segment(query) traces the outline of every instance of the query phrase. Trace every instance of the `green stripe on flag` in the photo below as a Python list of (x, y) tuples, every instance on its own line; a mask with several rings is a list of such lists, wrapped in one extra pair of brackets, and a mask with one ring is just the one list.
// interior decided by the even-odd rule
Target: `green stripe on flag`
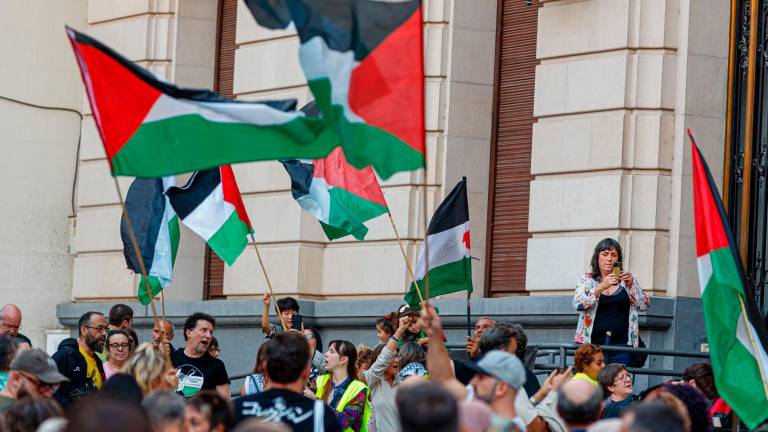
[[(471, 277), (471, 258), (467, 257), (464, 259), (433, 268), (428, 272), (429, 278), (429, 293), (431, 298), (442, 295), (465, 290), (472, 292)], [(405, 296), (405, 301), (413, 308), (420, 309), (420, 304), (418, 294), (416, 293), (414, 284), (412, 283), (409, 291)], [(425, 295), (425, 284), (423, 279), (418, 281), (418, 285), (422, 295)]]
[(377, 203), (365, 199), (342, 188), (336, 187), (331, 187), (328, 192), (330, 197), (329, 219), (327, 224), (320, 222), (329, 240), (334, 240), (351, 234), (358, 240), (363, 240), (369, 229), (364, 224), (364, 222), (387, 212), (387, 208)]
[(239, 219), (237, 212), (233, 210), (231, 214), (226, 221), (207, 242), (213, 251), (226, 263), (231, 266), (239, 256), (245, 248), (247, 244), (247, 236), (249, 233), (249, 229), (246, 223)]
[(283, 124), (262, 126), (243, 123), (227, 123), (210, 121), (198, 115), (189, 114), (146, 123), (142, 125), (116, 155), (112, 161), (114, 175), (131, 175), (143, 177), (158, 177), (214, 167), (227, 164), (248, 161), (324, 157), (339, 144), (337, 135), (320, 120), (300, 117)]
[(175, 264), (175, 261), (177, 254), (180, 236), (180, 231), (178, 215), (174, 215), (168, 222), (168, 226), (171, 249), (171, 264), (172, 268)]
[(730, 247), (726, 247), (710, 251), (709, 256), (712, 266), (712, 274), (702, 295), (708, 342), (710, 346), (711, 361), (718, 391), (725, 401), (735, 409), (742, 420), (752, 429), (768, 417), (768, 399), (762, 384), (763, 380), (756, 360), (751, 352), (738, 337), (739, 320), (743, 319), (739, 296), (744, 295), (738, 269)]
[(350, 122), (344, 114), (344, 108), (338, 105), (331, 105), (331, 81), (327, 78), (308, 80), (309, 86), (321, 110), (326, 116), (327, 121), (335, 126), (336, 133), (340, 136), (346, 159), (352, 165), (360, 169), (371, 165), (382, 178), (387, 179), (397, 172), (415, 170), (424, 167), (424, 155), (413, 148), (394, 135), (377, 127), (364, 123)]
[(138, 294), (137, 296), (140, 302), (144, 305), (149, 304), (151, 299), (158, 295), (162, 290), (163, 288), (158, 278), (154, 276), (148, 276), (148, 279), (152, 295), (150, 297), (147, 293), (145, 278), (143, 275), (140, 278), (138, 289)]

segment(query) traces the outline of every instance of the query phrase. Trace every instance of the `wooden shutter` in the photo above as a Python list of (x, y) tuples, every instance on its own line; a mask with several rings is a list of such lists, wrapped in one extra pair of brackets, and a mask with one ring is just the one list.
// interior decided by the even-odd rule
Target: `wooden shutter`
[(528, 230), (529, 194), (531, 177), (531, 151), (532, 129), (535, 120), (533, 113), (536, 54), (538, 1), (510, 0), (499, 0), (498, 12), (491, 164), (490, 169), (489, 204), (486, 268), (486, 296), (526, 293), (525, 286), (527, 251), (527, 241), (531, 237)]
[[(219, 4), (216, 59), (214, 81), (214, 91), (228, 97), (234, 97), (233, 92), (234, 66), (236, 43), (237, 0), (219, 0)], [(203, 299), (209, 299), (224, 298), (223, 286), (225, 265), (223, 261), (206, 245), (204, 277), (204, 288)]]

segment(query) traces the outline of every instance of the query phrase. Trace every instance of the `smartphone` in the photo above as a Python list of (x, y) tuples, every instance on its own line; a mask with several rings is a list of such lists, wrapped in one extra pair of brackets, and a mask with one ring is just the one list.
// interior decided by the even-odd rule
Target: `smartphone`
[(613, 273), (616, 277), (620, 277), (622, 272), (622, 263), (620, 262), (615, 262), (613, 265)]
[(302, 329), (303, 319), (302, 315), (298, 314), (294, 314), (292, 318), (292, 329), (296, 330), (300, 330)]

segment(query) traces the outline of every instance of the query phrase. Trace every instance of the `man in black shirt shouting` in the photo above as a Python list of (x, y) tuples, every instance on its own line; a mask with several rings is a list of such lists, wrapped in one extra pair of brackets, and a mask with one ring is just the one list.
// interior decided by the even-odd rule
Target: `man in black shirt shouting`
[(180, 396), (187, 397), (193, 396), (201, 390), (215, 390), (228, 400), (230, 396), (230, 381), (224, 363), (207, 352), (215, 327), (215, 319), (208, 314), (197, 312), (188, 317), (184, 324), (184, 332), (185, 346), (172, 352), (171, 357), (173, 365), (177, 370), (179, 381), (177, 392)]
[(277, 333), (266, 343), (267, 373), (267, 386), (265, 391), (238, 399), (235, 403), (235, 413), (237, 424), (252, 417), (266, 422), (285, 423), (295, 432), (341, 432), (341, 428), (332, 410), (321, 400), (313, 400), (303, 396), (302, 392), (309, 377), (310, 363), (310, 347), (303, 335), (296, 333)]

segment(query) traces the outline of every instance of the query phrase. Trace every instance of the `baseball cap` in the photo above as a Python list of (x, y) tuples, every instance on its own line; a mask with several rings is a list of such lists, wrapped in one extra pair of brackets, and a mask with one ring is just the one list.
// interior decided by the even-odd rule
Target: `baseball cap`
[(69, 381), (69, 379), (60, 373), (54, 360), (40, 349), (36, 348), (23, 351), (17, 355), (10, 365), (10, 370), (20, 371), (29, 373), (33, 375), (42, 382), (48, 384), (56, 384)]
[(505, 382), (513, 388), (518, 389), (523, 386), (526, 381), (526, 374), (525, 369), (522, 363), (515, 355), (503, 351), (493, 350), (485, 354), (482, 359), (475, 363), (467, 364), (467, 367), (481, 374), (491, 376), (497, 379)]

